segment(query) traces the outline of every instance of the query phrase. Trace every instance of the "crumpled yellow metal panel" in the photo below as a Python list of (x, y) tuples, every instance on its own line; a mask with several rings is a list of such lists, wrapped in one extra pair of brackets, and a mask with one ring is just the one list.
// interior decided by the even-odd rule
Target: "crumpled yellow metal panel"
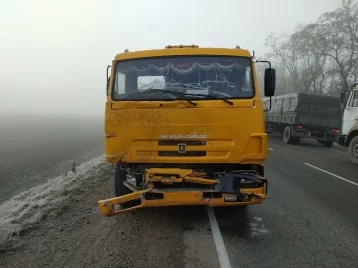
[[(104, 216), (111, 216), (131, 211), (139, 208), (165, 206), (196, 206), (201, 205), (214, 207), (225, 206), (240, 206), (252, 204), (260, 204), (264, 198), (266, 199), (265, 187), (254, 188), (250, 189), (242, 189), (240, 192), (248, 197), (245, 202), (229, 202), (225, 201), (225, 196), (232, 196), (235, 194), (230, 194), (222, 193), (222, 196), (218, 198), (204, 198), (203, 193), (206, 192), (216, 193), (212, 188), (202, 189), (181, 188), (173, 189), (154, 189), (154, 183), (166, 181), (173, 177), (177, 180), (171, 183), (180, 185), (184, 181), (194, 183), (204, 184), (209, 186), (218, 183), (218, 181), (214, 179), (199, 177), (206, 174), (202, 172), (194, 172), (189, 169), (173, 169), (151, 168), (153, 169), (148, 169), (146, 175), (147, 189), (135, 192), (122, 196), (98, 201), (98, 205), (101, 213)], [(149, 200), (145, 199), (144, 194), (148, 193), (160, 194), (162, 197), (161, 199)], [(118, 206), (129, 201), (136, 201), (139, 203), (126, 208)]]

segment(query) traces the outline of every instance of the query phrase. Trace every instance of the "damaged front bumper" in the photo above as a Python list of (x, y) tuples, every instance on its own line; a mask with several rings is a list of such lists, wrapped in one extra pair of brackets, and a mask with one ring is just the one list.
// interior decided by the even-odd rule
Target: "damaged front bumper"
[[(98, 201), (99, 210), (103, 216), (111, 216), (131, 211), (140, 208), (148, 207), (171, 206), (208, 206), (212, 207), (233, 206), (244, 206), (252, 204), (261, 204), (262, 200), (267, 198), (267, 180), (253, 173), (247, 172), (223, 173), (218, 174), (216, 179), (208, 178), (205, 173), (195, 172), (193, 170), (175, 169), (149, 169), (146, 174), (146, 189), (137, 191), (126, 195)], [(160, 188), (156, 187), (158, 183), (162, 186)], [(162, 187), (167, 184), (171, 187)], [(184, 187), (184, 185), (189, 185), (192, 187)]]

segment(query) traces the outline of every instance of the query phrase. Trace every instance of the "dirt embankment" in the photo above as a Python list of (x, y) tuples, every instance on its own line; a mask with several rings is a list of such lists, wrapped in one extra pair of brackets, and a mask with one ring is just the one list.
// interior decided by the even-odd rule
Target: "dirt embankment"
[[(124, 267), (218, 267), (218, 262), (214, 245), (212, 241), (210, 227), (205, 214), (201, 215), (203, 210), (199, 209), (188, 210), (184, 208), (157, 208), (145, 210), (138, 210), (133, 213), (107, 218), (100, 215), (97, 206), (97, 201), (103, 198), (113, 196), (113, 168), (101, 161), (90, 168), (83, 168), (83, 174), (67, 178), (71, 183), (66, 184), (67, 191), (62, 187), (55, 187), (44, 196), (40, 195), (27, 201), (34, 202), (41, 199), (41, 204), (29, 209), (33, 205), (29, 204), (17, 208), (2, 226), (8, 229), (14, 228), (12, 235), (3, 236), (0, 255), (0, 267), (4, 268), (9, 267)], [(198, 252), (203, 257), (198, 257)], [(41, 208), (41, 213), (37, 211)]]

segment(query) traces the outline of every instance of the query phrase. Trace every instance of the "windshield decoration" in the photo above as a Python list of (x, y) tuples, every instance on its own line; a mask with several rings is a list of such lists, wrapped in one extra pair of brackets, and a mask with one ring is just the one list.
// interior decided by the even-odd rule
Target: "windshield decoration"
[(225, 66), (218, 63), (213, 63), (206, 65), (201, 64), (197, 62), (192, 64), (180, 65), (175, 66), (174, 64), (170, 63), (163, 67), (157, 66), (150, 64), (148, 67), (140, 68), (134, 65), (130, 66), (128, 69), (119, 71), (123, 74), (128, 74), (132, 72), (135, 72), (139, 74), (145, 74), (149, 72), (154, 71), (163, 73), (167, 73), (171, 71), (175, 73), (185, 75), (183, 74), (188, 74), (194, 71), (200, 70), (201, 71), (219, 70), (228, 71), (232, 71), (235, 69), (246, 69), (246, 66), (242, 66), (236, 63), (229, 65)]

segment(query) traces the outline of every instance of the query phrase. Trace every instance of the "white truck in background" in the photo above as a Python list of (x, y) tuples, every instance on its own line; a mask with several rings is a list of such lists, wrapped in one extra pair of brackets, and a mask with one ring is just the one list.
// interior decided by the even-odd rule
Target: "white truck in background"
[(353, 85), (351, 90), (347, 91), (343, 91), (341, 95), (341, 108), (344, 108), (342, 119), (341, 135), (339, 138), (339, 144), (346, 147), (349, 147), (348, 151), (350, 160), (353, 164), (358, 164), (358, 83)]

